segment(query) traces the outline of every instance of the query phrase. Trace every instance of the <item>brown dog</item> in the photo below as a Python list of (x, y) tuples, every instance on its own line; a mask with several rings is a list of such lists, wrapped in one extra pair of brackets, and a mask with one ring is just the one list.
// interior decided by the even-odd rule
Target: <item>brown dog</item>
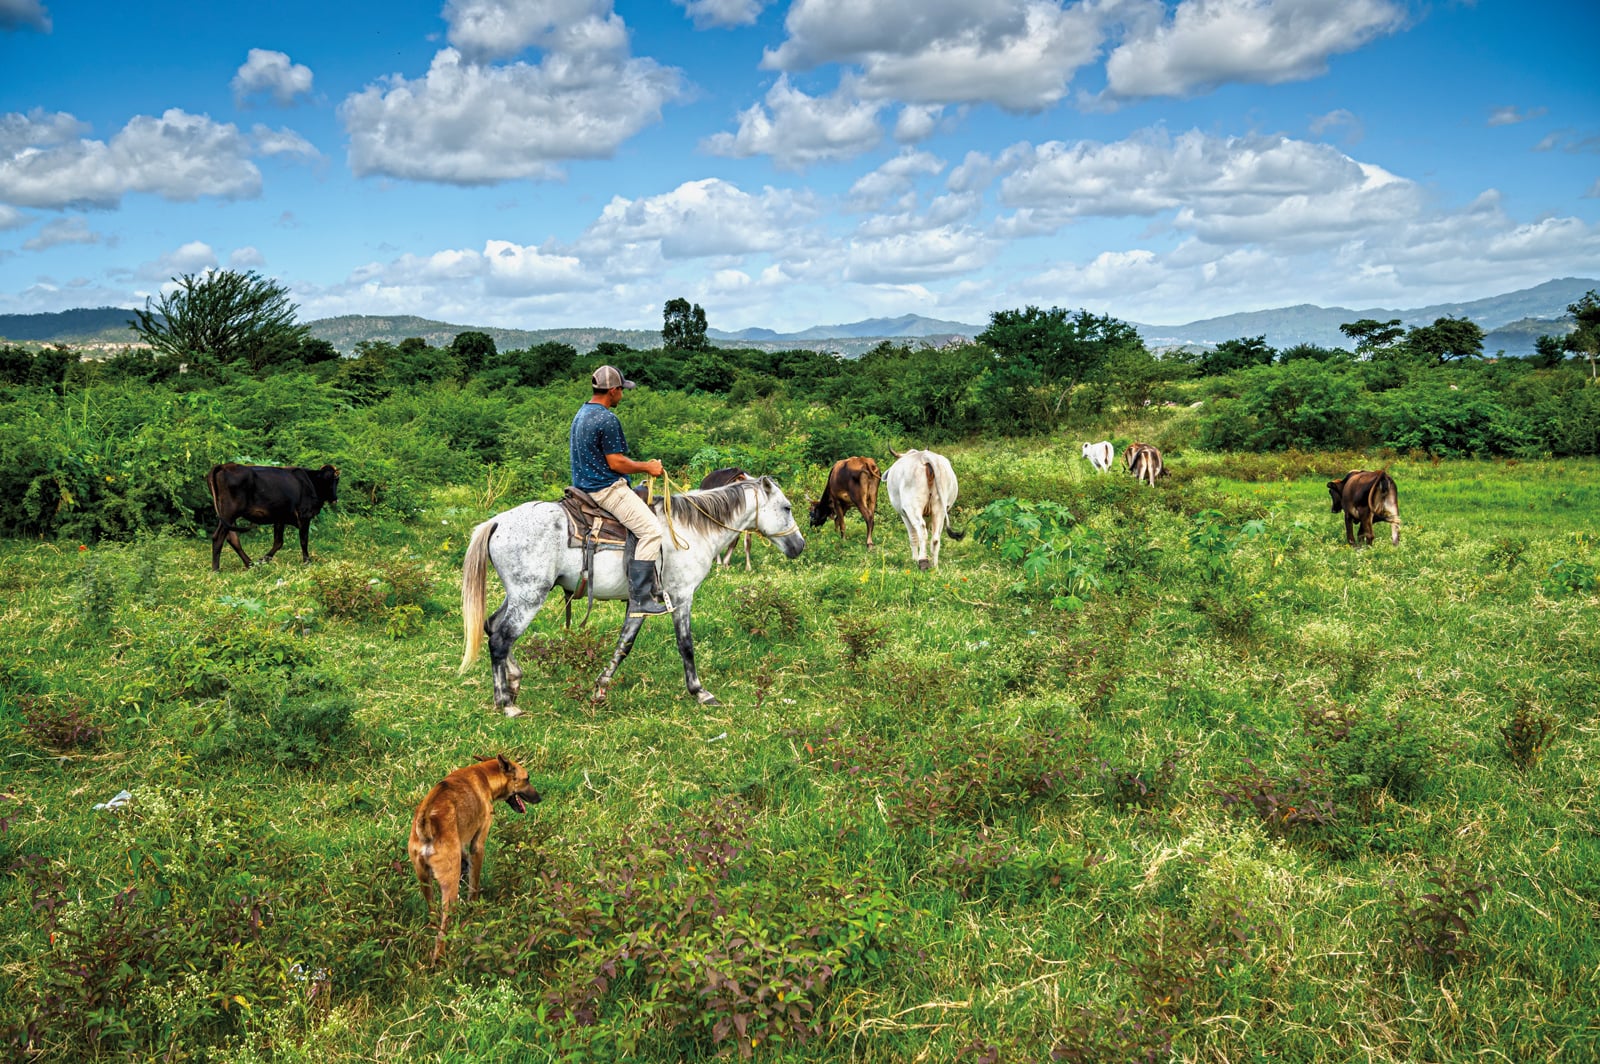
[(452, 772), (430, 790), (416, 810), (407, 847), (428, 909), (431, 915), (433, 879), (439, 881), (441, 898), (438, 936), (430, 964), (438, 961), (444, 949), (447, 919), (458, 894), (462, 872), (468, 874), (470, 899), (477, 899), (487, 836), (490, 827), (494, 801), (503, 800), (517, 812), (524, 812), (527, 804), (541, 801), (526, 772), (502, 754)]

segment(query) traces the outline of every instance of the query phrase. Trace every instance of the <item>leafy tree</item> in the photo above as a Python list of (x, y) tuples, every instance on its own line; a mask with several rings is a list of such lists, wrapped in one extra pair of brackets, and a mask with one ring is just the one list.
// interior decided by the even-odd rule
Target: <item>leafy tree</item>
[(1141, 343), (1134, 327), (1108, 316), (1096, 316), (1083, 309), (1072, 315), (1059, 307), (1044, 311), (1031, 305), (1022, 310), (994, 311), (989, 326), (976, 338), (993, 353), (983, 391), (993, 423), (1009, 428), (1050, 429), (1070, 411), (1073, 389), (1099, 371), (1112, 350), (1121, 346)]
[(299, 361), (307, 366), (330, 362), (337, 362), (342, 356), (330, 341), (309, 336), (301, 346), (299, 353)]
[(1475, 323), (1463, 318), (1440, 317), (1431, 325), (1411, 328), (1406, 336), (1405, 345), (1419, 361), (1429, 364), (1439, 364), (1482, 356), (1483, 330)]
[(307, 328), (296, 323), (296, 306), (290, 301), (287, 290), (277, 282), (247, 271), (222, 270), (173, 278), (177, 287), (162, 294), (158, 302), (148, 297), (145, 309), (135, 309), (131, 328), (160, 355), (203, 371), (208, 364), (222, 365), (241, 360), (257, 375), (278, 363), (295, 359), (308, 336)]
[(664, 308), (664, 322), (662, 331), (663, 349), (670, 351), (703, 351), (708, 349), (706, 314), (698, 304), (692, 305), (684, 299), (677, 298), (668, 301)]
[(449, 349), (464, 377), (475, 376), (488, 364), (494, 361), (497, 351), (495, 341), (485, 332), (468, 330), (458, 334), (453, 339)]
[(387, 368), (389, 379), (396, 384), (429, 383), (457, 378), (459, 374), (459, 366), (450, 349), (433, 347), (420, 337), (411, 337), (403, 340), (394, 349), (388, 359)]
[(1559, 367), (1565, 361), (1566, 353), (1561, 339), (1548, 335), (1541, 335), (1536, 338), (1534, 354), (1527, 360), (1537, 368), (1548, 369)]
[(1338, 348), (1329, 348), (1309, 343), (1301, 343), (1282, 350), (1278, 357), (1279, 362), (1287, 363), (1299, 360), (1312, 360), (1320, 362), (1335, 362), (1346, 361), (1351, 357), (1348, 351)]
[(1578, 328), (1565, 339), (1564, 345), (1567, 350), (1583, 354), (1591, 366), (1591, 383), (1596, 379), (1596, 360), (1600, 353), (1600, 299), (1594, 290), (1589, 290), (1579, 301), (1568, 305), (1567, 309), (1574, 317)]
[(1267, 344), (1264, 335), (1228, 340), (1218, 344), (1214, 350), (1202, 352), (1195, 362), (1201, 376), (1215, 376), (1254, 366), (1271, 364), (1277, 352)]
[(54, 345), (36, 353), (19, 345), (0, 345), (0, 384), (57, 386), (61, 384), (69, 366), (78, 359), (76, 353), (63, 345)]
[(1368, 318), (1352, 323), (1343, 323), (1338, 327), (1343, 334), (1355, 341), (1357, 357), (1363, 359), (1378, 357), (1393, 348), (1405, 333), (1399, 318), (1383, 322)]

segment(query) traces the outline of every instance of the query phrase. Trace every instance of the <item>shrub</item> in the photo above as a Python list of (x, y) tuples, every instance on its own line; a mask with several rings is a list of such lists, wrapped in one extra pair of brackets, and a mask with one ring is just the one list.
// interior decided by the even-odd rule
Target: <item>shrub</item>
[(790, 594), (786, 593), (770, 580), (742, 585), (735, 592), (735, 615), (740, 625), (754, 637), (767, 637), (775, 634), (792, 635), (797, 631), (801, 617), (800, 609)]
[(311, 573), (317, 599), (330, 615), (360, 620), (383, 611), (388, 596), (380, 578), (351, 562), (337, 561), (317, 568)]

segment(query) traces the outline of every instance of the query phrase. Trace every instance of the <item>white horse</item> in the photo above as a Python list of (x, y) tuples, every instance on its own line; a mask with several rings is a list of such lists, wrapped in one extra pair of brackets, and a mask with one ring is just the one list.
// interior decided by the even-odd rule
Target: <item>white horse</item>
[[(568, 517), (559, 503), (529, 502), (502, 513), (475, 527), (467, 549), (462, 580), (463, 623), (466, 647), (460, 670), (464, 673), (478, 657), (486, 634), (489, 642), (496, 705), (509, 716), (521, 715), (515, 704), (522, 673), (511, 652), (555, 585), (575, 595), (582, 581), (582, 550), (568, 546)], [(712, 489), (686, 492), (672, 497), (671, 521), (667, 521), (662, 499), (653, 506), (663, 525), (662, 584), (674, 607), (673, 618), (689, 691), (701, 704), (717, 704), (715, 697), (700, 684), (695, 668), (690, 613), (695, 590), (713, 568), (715, 558), (743, 533), (751, 530), (771, 539), (789, 559), (800, 555), (805, 545), (786, 496), (769, 476)], [(602, 551), (594, 555), (593, 595), (601, 600), (627, 600), (629, 588), (621, 551)], [(600, 701), (646, 618), (625, 618), (612, 659), (598, 680), (592, 699)], [(506, 590), (505, 602), (486, 621), (484, 615), (487, 564), (492, 564)]]

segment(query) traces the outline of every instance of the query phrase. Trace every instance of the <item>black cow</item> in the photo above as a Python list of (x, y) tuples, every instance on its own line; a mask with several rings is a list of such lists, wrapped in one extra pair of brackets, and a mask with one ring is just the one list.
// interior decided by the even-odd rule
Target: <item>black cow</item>
[[(752, 479), (747, 472), (737, 467), (724, 467), (707, 474), (698, 485), (700, 489), (716, 488), (737, 482)], [(750, 540), (752, 535), (746, 532), (742, 537), (747, 572), (751, 570)], [(718, 560), (718, 564), (728, 564), (733, 555), (734, 546), (730, 545), (727, 551)]]
[(271, 522), (274, 526), (274, 544), (264, 557), (269, 560), (283, 546), (284, 528), (291, 523), (298, 527), (303, 562), (309, 562), (308, 537), (309, 525), (325, 503), (335, 502), (340, 473), (333, 465), (325, 465), (319, 470), (294, 467), (249, 466), (231, 463), (213, 466), (206, 478), (219, 522), (213, 536), (213, 571), (220, 570), (220, 552), (225, 541), (232, 546), (248, 569), (252, 563), (240, 544), (236, 520), (247, 519), (256, 524)]

